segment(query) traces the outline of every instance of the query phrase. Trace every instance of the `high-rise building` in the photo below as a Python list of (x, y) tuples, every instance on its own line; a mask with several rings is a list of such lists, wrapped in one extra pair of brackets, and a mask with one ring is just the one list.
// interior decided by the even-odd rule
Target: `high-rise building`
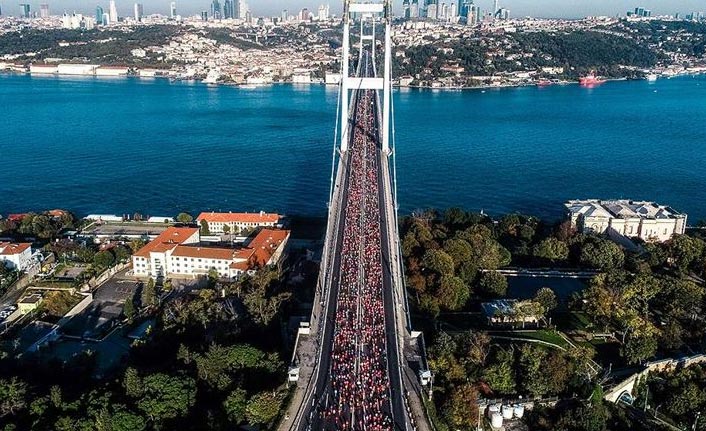
[(494, 0), (493, 7), (493, 12), (492, 10), (493, 17), (497, 17), (499, 9), (500, 9), (499, 4), (499, 0)]
[(116, 0), (110, 0), (109, 11), (110, 22), (111, 24), (115, 24), (119, 22), (119, 17), (116, 6), (115, 1)]
[(96, 6), (96, 11), (95, 16), (97, 25), (98, 24), (102, 24), (103, 22), (104, 9), (100, 6)]
[(223, 18), (226, 19), (230, 19), (234, 18), (234, 10), (233, 0), (224, 0), (223, 13)]
[(431, 3), (427, 5), (427, 7), (426, 14), (427, 18), (434, 20), (438, 19), (438, 11), (437, 4), (435, 3)]
[(220, 4), (219, 0), (213, 0), (211, 6), (211, 17), (214, 19), (221, 19), (222, 15), (221, 16), (222, 13)]
[(49, 9), (49, 5), (45, 3), (41, 4), (40, 5), (40, 17), (43, 18), (47, 18), (50, 16)]
[(283, 22), (287, 22), (288, 20), (288, 11), (287, 9), (283, 9), (281, 15), (281, 21)]
[(250, 15), (250, 10), (246, 0), (237, 0), (236, 11), (237, 9), (237, 18), (247, 20), (249, 13)]
[(404, 17), (402, 18), (409, 19), (410, 17), (410, 1), (408, 0), (403, 0), (402, 6), (403, 12), (402, 16)]
[(31, 11), (30, 4), (20, 4), (21, 12), (21, 17), (23, 18), (27, 18), (27, 19), (31, 17)]
[(140, 3), (135, 3), (134, 6), (134, 17), (136, 21), (142, 21), (142, 18), (144, 14), (144, 9), (142, 4)]
[(202, 21), (208, 21), (208, 11), (202, 11), (201, 13), (201, 17)]
[(299, 18), (302, 21), (309, 21), (310, 19), (310, 13), (308, 9), (309, 8), (304, 8), (300, 11)]
[(171, 19), (175, 19), (177, 15), (176, 2), (171, 2), (170, 5), (170, 17)]
[(320, 5), (318, 9), (318, 20), (321, 21), (328, 21), (329, 17), (329, 10), (330, 10), (328, 5)]

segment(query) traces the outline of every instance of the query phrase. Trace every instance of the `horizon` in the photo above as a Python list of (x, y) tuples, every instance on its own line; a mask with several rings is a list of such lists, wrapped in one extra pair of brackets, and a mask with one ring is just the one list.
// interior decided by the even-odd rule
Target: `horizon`
[[(563, 18), (569, 19), (582, 18), (588, 16), (609, 16), (624, 15), (628, 11), (640, 6), (651, 10), (655, 16), (682, 14), (702, 11), (706, 8), (701, 0), (674, 0), (667, 2), (656, 0), (599, 0), (593, 1), (539, 0), (500, 0), (500, 6), (509, 9), (512, 17)], [(304, 7), (315, 12), (321, 4), (330, 4), (332, 14), (340, 14), (342, 1), (308, 0), (252, 0), (248, 2), (254, 16), (277, 16), (286, 8), (290, 14), (295, 14)], [(32, 11), (38, 11), (41, 3), (48, 3), (51, 15), (60, 15), (64, 12), (77, 12), (92, 16), (97, 5), (107, 9), (110, 0), (98, 0), (91, 2), (84, 0), (33, 0), (25, 2), (30, 5)], [(145, 15), (156, 14), (168, 15), (171, 0), (153, 0), (149, 2), (142, 0), (115, 0), (120, 16), (132, 16), (134, 3), (143, 3)], [(178, 13), (183, 16), (197, 15), (204, 10), (210, 10), (210, 0), (176, 0)], [(0, 1), (3, 16), (18, 16), (20, 12), (19, 2)], [(492, 8), (492, 0), (476, 0), (476, 4), (485, 10)], [(402, 0), (395, 0), (395, 13), (400, 15)], [(439, 0), (440, 3), (457, 3), (453, 0)]]

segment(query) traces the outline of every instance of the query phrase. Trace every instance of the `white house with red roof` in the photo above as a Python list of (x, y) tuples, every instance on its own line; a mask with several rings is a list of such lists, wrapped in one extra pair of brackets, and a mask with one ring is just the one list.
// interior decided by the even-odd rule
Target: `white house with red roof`
[(0, 262), (10, 269), (21, 271), (25, 270), (31, 263), (32, 254), (31, 243), (20, 243), (0, 242)]
[(178, 278), (190, 278), (207, 275), (211, 270), (216, 270), (221, 278), (236, 279), (245, 273), (252, 273), (257, 268), (278, 263), (284, 253), (290, 234), (289, 230), (263, 229), (243, 248), (229, 248), (205, 246), (200, 243), (199, 228), (170, 227), (156, 238), (133, 255), (133, 274), (138, 277), (153, 277), (166, 276)]
[(209, 232), (216, 235), (225, 233), (224, 230), (225, 225), (229, 227), (229, 233), (239, 232), (246, 229), (253, 229), (261, 227), (274, 227), (279, 224), (281, 217), (279, 214), (269, 213), (263, 211), (256, 213), (234, 213), (230, 212), (226, 213), (204, 212), (199, 215), (196, 220), (200, 225), (204, 221), (207, 223)]

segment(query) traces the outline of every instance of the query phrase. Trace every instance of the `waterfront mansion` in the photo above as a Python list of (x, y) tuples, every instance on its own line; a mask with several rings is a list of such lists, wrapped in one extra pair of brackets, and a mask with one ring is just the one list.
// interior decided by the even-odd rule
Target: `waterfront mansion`
[(624, 200), (572, 200), (565, 204), (572, 227), (583, 233), (605, 234), (617, 239), (624, 238), (638, 238), (647, 242), (664, 242), (668, 240), (675, 234), (684, 234), (688, 216), (669, 207), (652, 202)]
[(134, 275), (138, 277), (154, 277), (165, 276), (177, 278), (193, 278), (206, 275), (212, 270), (216, 270), (222, 279), (236, 279), (245, 273), (251, 273), (260, 267), (277, 264), (282, 257), (290, 235), (290, 230), (262, 229), (240, 248), (214, 247), (200, 243), (200, 233), (198, 228), (184, 227), (170, 227), (152, 241), (139, 250), (132, 258)]

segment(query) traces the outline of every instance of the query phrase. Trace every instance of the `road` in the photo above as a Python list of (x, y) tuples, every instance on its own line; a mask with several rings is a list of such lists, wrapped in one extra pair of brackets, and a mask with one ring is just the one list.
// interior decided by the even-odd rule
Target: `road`
[[(337, 399), (337, 387), (341, 387), (341, 377), (332, 372), (334, 365), (331, 356), (338, 335), (336, 323), (342, 277), (351, 275), (341, 273), (345, 227), (352, 221), (345, 219), (351, 204), (350, 191), (352, 178), (358, 173), (351, 169), (351, 151), (342, 154), (339, 167), (346, 174), (341, 177), (339, 194), (341, 201), (335, 216), (337, 229), (330, 262), (331, 273), (322, 316), (325, 320), (320, 338), (320, 354), (313, 385), (304, 401), (305, 409), (298, 426), (300, 430), (321, 430), (350, 428), (350, 423), (359, 424), (354, 428), (366, 428), (367, 415), (359, 413), (366, 408), (347, 407), (337, 411), (337, 405), (345, 404), (346, 400)], [(355, 139), (373, 139), (377, 145), (373, 160), (377, 169), (377, 181), (374, 185), (377, 194), (376, 198), (378, 207), (375, 220), (366, 220), (365, 230), (356, 238), (362, 242), (378, 224), (380, 260), (378, 264), (382, 272), (382, 301), (384, 305), (384, 351), (387, 379), (379, 379), (389, 382), (388, 395), (382, 397), (381, 412), (388, 420), (384, 429), (408, 430), (408, 422), (404, 404), (404, 393), (399, 364), (398, 341), (395, 320), (395, 304), (392, 277), (390, 270), (390, 245), (385, 213), (388, 204), (383, 183), (383, 156), (381, 152), (377, 105), (373, 102), (369, 108), (362, 109), (362, 102), (369, 103), (377, 97), (376, 93), (366, 90), (360, 90), (354, 94), (355, 107), (352, 122), (354, 133), (350, 133), (352, 149)], [(357, 382), (364, 381), (372, 376), (358, 376), (366, 371), (365, 367), (359, 368), (356, 364), (354, 376), (342, 378)], [(356, 341), (355, 349), (368, 354), (371, 347)], [(366, 126), (364, 119), (371, 119), (370, 113), (375, 120), (372, 129)], [(365, 73), (372, 73), (367, 55)], [(358, 118), (360, 111), (366, 111), (365, 118)], [(365, 314), (370, 310), (360, 310), (360, 299), (358, 314)], [(332, 409), (336, 417), (330, 417)], [(369, 283), (363, 274), (364, 283)], [(347, 291), (345, 296), (351, 296)]]

